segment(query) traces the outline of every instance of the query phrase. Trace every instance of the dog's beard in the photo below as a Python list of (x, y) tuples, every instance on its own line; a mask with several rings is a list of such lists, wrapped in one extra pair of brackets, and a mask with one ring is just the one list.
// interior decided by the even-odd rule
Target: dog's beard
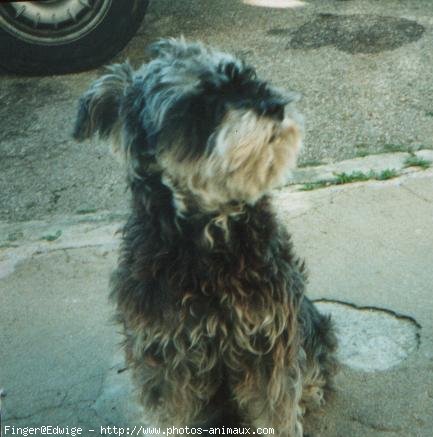
[[(250, 110), (231, 110), (225, 117), (222, 124), (210, 138), (211, 151), (196, 160), (184, 159), (179, 162), (176, 152), (176, 147), (169, 152), (162, 154), (160, 159), (161, 167), (166, 169), (166, 177), (171, 180), (171, 186), (176, 198), (192, 195), (204, 210), (219, 210), (230, 202), (244, 202), (252, 205), (264, 194), (285, 182), (288, 170), (296, 165), (296, 159), (301, 146), (301, 129), (295, 121), (288, 117), (281, 121), (261, 116)], [(177, 203), (186, 209), (185, 201)]]

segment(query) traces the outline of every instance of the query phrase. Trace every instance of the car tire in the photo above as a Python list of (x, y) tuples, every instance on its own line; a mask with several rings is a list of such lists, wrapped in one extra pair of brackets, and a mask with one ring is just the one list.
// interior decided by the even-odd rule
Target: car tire
[(86, 70), (102, 64), (119, 52), (135, 34), (141, 23), (146, 11), (148, 0), (42, 0), (25, 2), (1, 2), (0, 7), (0, 66), (11, 72), (34, 75), (61, 74)]

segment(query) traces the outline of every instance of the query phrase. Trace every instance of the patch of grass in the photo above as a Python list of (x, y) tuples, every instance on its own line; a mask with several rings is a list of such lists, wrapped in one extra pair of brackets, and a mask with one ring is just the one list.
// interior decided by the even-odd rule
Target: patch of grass
[(62, 235), (62, 231), (60, 230), (59, 230), (54, 234), (49, 234), (41, 237), (41, 240), (45, 240), (51, 242), (56, 240)]
[(80, 209), (75, 213), (82, 215), (94, 213), (98, 212), (96, 208), (82, 208), (84, 209)]
[(324, 181), (320, 181), (309, 183), (303, 184), (300, 188), (301, 191), (311, 191), (317, 189), (323, 188), (328, 186), (333, 185), (333, 181), (328, 181), (322, 180)]
[(431, 166), (432, 162), (424, 159), (415, 155), (412, 155), (405, 160), (404, 165), (406, 168), (409, 167), (419, 167), (425, 169), (429, 168)]
[(0, 244), (0, 249), (4, 249), (13, 248), (19, 247), (18, 245), (10, 243), (4, 243)]
[(300, 187), (300, 191), (310, 191), (334, 185), (340, 185), (363, 181), (374, 180), (382, 181), (390, 179), (398, 176), (398, 172), (394, 169), (387, 169), (380, 172), (375, 172), (372, 170), (367, 173), (361, 171), (357, 171), (350, 173), (339, 173), (335, 174), (336, 178), (333, 180), (324, 180), (305, 184)]
[(425, 114), (426, 116), (433, 117), (433, 111), (427, 111)]
[(417, 151), (425, 149), (432, 149), (432, 147), (423, 144), (409, 145), (388, 143), (383, 145), (378, 145), (375, 150), (369, 149), (369, 146), (366, 144), (355, 144), (355, 157), (364, 157), (372, 155), (376, 155), (386, 153), (395, 153), (399, 152), (408, 153), (414, 155)]
[(374, 179), (381, 181), (390, 179), (394, 178), (398, 176), (398, 172), (394, 169), (387, 169), (383, 171), (375, 174)]
[(361, 181), (365, 181), (371, 179), (372, 179), (373, 172), (368, 173), (364, 173), (360, 171), (356, 171), (349, 174), (344, 172), (335, 174), (336, 178), (334, 184), (338, 185)]
[(368, 150), (368, 144), (361, 143), (359, 144), (355, 144), (355, 157), (365, 157), (374, 153), (374, 152)]
[(394, 152), (392, 153), (399, 152), (409, 152), (412, 150), (410, 146), (399, 144), (386, 144), (383, 146), (383, 150), (387, 152)]
[(324, 164), (322, 161), (318, 160), (308, 160), (303, 162), (298, 165), (299, 168), (308, 167), (314, 167), (319, 166)]
[(356, 152), (356, 157), (365, 157), (370, 155), (374, 153), (369, 152), (366, 150), (359, 150), (357, 151)]
[(7, 239), (9, 242), (13, 242), (23, 238), (24, 236), (23, 232), (19, 231), (15, 231), (17, 232), (13, 232), (9, 234), (8, 233)]

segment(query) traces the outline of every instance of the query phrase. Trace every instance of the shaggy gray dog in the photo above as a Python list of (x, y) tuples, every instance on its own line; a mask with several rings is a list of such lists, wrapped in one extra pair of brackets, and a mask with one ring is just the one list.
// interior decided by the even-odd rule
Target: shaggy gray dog
[(125, 227), (118, 267), (112, 278), (112, 297), (117, 307), (117, 317), (123, 328), (126, 357), (133, 374), (148, 421), (162, 426), (211, 425), (273, 427), (279, 435), (299, 437), (303, 434), (302, 417), (308, 404), (321, 404), (336, 368), (336, 341), (329, 318), (322, 316), (304, 294), (306, 278), (303, 263), (294, 255), (289, 235), (278, 222), (272, 208), (269, 191), (284, 182), (289, 168), (294, 166), (301, 141), (299, 118), (289, 105), (293, 97), (258, 79), (254, 69), (232, 55), (182, 40), (163, 40), (151, 46), (151, 60), (135, 72), (126, 64), (112, 66), (109, 73), (95, 82), (81, 100), (74, 136), (81, 141), (96, 133), (110, 140), (125, 157), (128, 170), (128, 183), (132, 193), (131, 215)]

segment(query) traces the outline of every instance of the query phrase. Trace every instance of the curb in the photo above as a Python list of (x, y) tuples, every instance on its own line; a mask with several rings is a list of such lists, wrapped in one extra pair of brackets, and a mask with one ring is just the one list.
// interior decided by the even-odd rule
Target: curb
[[(287, 185), (292, 186), (311, 184), (311, 189), (324, 187), (339, 184), (339, 175), (344, 175), (349, 176), (355, 173), (358, 173), (365, 177), (364, 181), (373, 180), (375, 179), (374, 175), (379, 175), (384, 172), (389, 171), (391, 176), (383, 179), (389, 179), (392, 177), (397, 177), (411, 173), (422, 171), (420, 167), (407, 165), (407, 160), (413, 158), (433, 163), (433, 150), (421, 150), (413, 153), (406, 152), (388, 153), (373, 155), (369, 155), (365, 157), (346, 160), (331, 164), (312, 167), (298, 168), (293, 170)], [(300, 186), (299, 190), (304, 190)]]
[[(80, 214), (69, 216), (53, 216), (46, 220), (11, 223), (5, 222), (0, 222), (0, 279), (7, 276), (15, 270), (15, 266), (21, 261), (37, 255), (59, 250), (64, 250), (87, 247), (93, 247), (105, 250), (116, 248), (120, 240), (119, 236), (122, 226), (128, 216), (128, 211), (101, 211), (96, 213)], [(335, 190), (343, 190), (352, 185), (351, 181), (344, 183), (338, 182), (338, 175), (344, 174), (349, 175), (355, 172), (361, 172), (367, 175), (372, 172), (377, 173), (392, 169), (395, 173), (392, 177), (397, 178), (404, 176), (410, 176), (433, 175), (432, 167), (426, 172), (418, 167), (409, 167), (405, 164), (408, 158), (413, 157), (433, 162), (433, 150), (424, 150), (414, 153), (390, 153), (370, 156), (314, 167), (299, 168), (293, 171), (288, 184), (274, 192), (275, 203), (277, 212), (295, 216), (306, 211), (305, 184), (312, 184), (313, 188), (331, 188)], [(359, 182), (383, 184), (372, 177)], [(290, 196), (290, 202), (282, 209), (282, 205), (287, 203), (287, 196)]]

